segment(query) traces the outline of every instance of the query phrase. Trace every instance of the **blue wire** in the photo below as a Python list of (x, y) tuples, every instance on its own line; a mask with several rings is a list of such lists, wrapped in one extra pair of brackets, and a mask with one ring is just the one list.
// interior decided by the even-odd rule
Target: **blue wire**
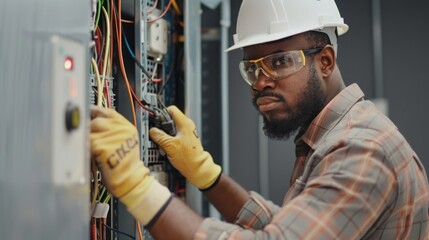
[(122, 34), (127, 48), (129, 52), (133, 58), (137, 58), (136, 57), (133, 51), (132, 51), (127, 39), (126, 35), (125, 34), (123, 30), (122, 33)]
[(135, 62), (140, 68), (145, 75), (150, 79), (151, 77), (147, 70), (143, 67), (141, 63), (139, 62), (134, 53), (131, 49), (130, 44), (129, 46), (128, 40), (124, 32), (125, 31), (122, 31), (123, 39), (124, 37), (125, 44), (130, 54), (134, 60)]

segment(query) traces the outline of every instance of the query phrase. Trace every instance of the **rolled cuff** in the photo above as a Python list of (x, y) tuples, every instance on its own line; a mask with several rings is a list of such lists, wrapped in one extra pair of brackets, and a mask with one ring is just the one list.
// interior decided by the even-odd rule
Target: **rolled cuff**
[(162, 185), (151, 176), (147, 176), (149, 177), (147, 185), (134, 189), (124, 196), (120, 198), (121, 202), (125, 205), (132, 216), (138, 220), (144, 225), (148, 225), (151, 221), (158, 213), (160, 211), (166, 208), (170, 199), (172, 194), (166, 187)]

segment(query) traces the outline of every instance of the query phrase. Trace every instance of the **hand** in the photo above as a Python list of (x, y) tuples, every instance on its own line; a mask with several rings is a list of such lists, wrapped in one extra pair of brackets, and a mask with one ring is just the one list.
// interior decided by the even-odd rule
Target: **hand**
[(150, 174), (149, 169), (145, 167), (143, 163), (140, 159), (140, 149), (138, 133), (135, 127), (126, 119), (114, 110), (94, 106), (91, 109), (91, 127), (90, 138), (92, 158), (96, 161), (98, 167), (102, 175), (102, 179), (109, 192), (111, 193), (127, 206), (130, 213), (144, 225), (148, 224), (163, 206), (168, 202), (171, 197), (171, 193), (168, 189), (157, 182)]
[(150, 138), (154, 141), (166, 152), (169, 159), (173, 166), (194, 185), (203, 190), (212, 186), (221, 174), (221, 167), (213, 162), (211, 155), (203, 149), (194, 124), (192, 120), (187, 117), (175, 106), (171, 106), (166, 109), (173, 119), (177, 129), (177, 133), (174, 137), (169, 135), (157, 128), (150, 128)]

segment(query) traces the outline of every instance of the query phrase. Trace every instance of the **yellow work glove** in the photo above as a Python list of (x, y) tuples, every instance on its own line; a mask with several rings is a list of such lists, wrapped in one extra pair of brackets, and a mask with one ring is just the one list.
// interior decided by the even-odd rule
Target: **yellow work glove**
[(203, 149), (202, 145), (198, 136), (194, 122), (183, 114), (176, 106), (171, 106), (167, 108), (167, 110), (176, 125), (177, 132), (176, 136), (171, 136), (157, 128), (150, 128), (150, 137), (155, 142), (166, 152), (168, 158), (174, 167), (190, 182), (197, 187), (202, 190), (209, 188), (217, 181), (221, 173), (221, 167), (213, 162), (211, 155)]
[(168, 189), (156, 181), (140, 159), (140, 149), (138, 133), (135, 127), (126, 119), (114, 110), (94, 106), (91, 109), (91, 127), (90, 138), (92, 158), (96, 161), (98, 167), (102, 175), (102, 180), (108, 191), (120, 200), (127, 208), (130, 213), (143, 224), (147, 226), (160, 210), (165, 208), (171, 198), (171, 194)]

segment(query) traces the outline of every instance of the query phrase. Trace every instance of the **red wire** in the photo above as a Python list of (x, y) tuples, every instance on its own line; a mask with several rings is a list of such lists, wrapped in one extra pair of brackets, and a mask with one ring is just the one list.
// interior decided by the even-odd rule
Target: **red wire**
[(110, 84), (108, 80), (109, 79), (105, 79), (104, 91), (106, 95), (107, 101), (106, 100), (107, 104), (107, 107), (110, 108), (111, 108), (110, 95), (109, 91), (109, 87), (108, 85)]
[(99, 28), (97, 26), (97, 28), (95, 32), (96, 37), (95, 39), (96, 41), (95, 40), (96, 46), (97, 56), (99, 56), (101, 49), (101, 33)]
[(95, 219), (93, 216), (91, 219), (91, 240), (96, 240), (97, 238), (96, 220)]
[(134, 91), (131, 88), (131, 92), (135, 100), (144, 110), (148, 111), (151, 116), (152, 114), (153, 116), (154, 112), (152, 109), (148, 108), (148, 106), (143, 105), (139, 99), (136, 95)]

